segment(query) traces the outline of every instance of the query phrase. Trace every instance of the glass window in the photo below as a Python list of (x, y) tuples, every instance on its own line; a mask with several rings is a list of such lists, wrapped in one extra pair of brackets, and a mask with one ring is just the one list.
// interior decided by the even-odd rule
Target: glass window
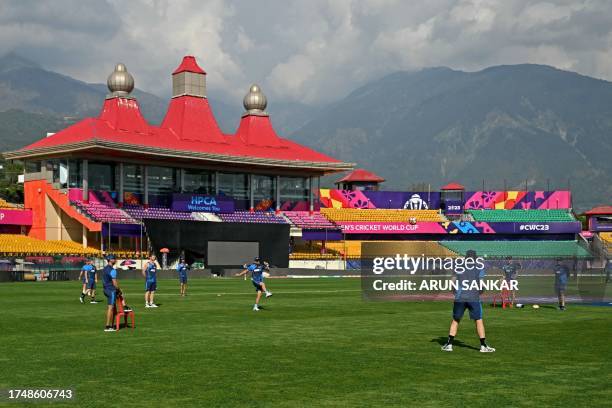
[(214, 173), (206, 170), (186, 169), (184, 171), (184, 186), (183, 191), (189, 193), (209, 194), (213, 195), (215, 194), (214, 177)]
[(88, 173), (89, 189), (103, 191), (111, 191), (115, 189), (115, 165), (111, 163), (104, 163), (90, 162), (88, 165)]
[(143, 168), (141, 165), (124, 164), (123, 169), (123, 175), (124, 193), (135, 193), (140, 194), (144, 193)]
[(275, 176), (253, 175), (254, 198), (256, 201), (265, 200), (275, 200)]
[(69, 187), (74, 188), (78, 188), (82, 187), (82, 160), (69, 160), (68, 163), (69, 183)]
[(219, 173), (219, 192), (225, 195), (232, 197), (236, 199), (249, 199), (249, 193), (248, 178), (246, 174), (232, 173)]
[(167, 194), (172, 193), (175, 189), (175, 184), (177, 179), (176, 175), (177, 171), (175, 168), (150, 166), (148, 169), (148, 189), (150, 194), (157, 195)]
[(309, 199), (308, 178), (300, 177), (280, 177), (280, 189), (281, 201), (306, 201)]

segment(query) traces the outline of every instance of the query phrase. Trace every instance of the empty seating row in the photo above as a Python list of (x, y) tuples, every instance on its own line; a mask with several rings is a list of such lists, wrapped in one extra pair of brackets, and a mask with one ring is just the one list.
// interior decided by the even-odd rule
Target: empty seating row
[(475, 220), (481, 222), (564, 222), (577, 221), (568, 210), (562, 209), (556, 209), (510, 210), (495, 210), (486, 209), (482, 210), (468, 210)]
[(40, 240), (23, 235), (11, 234), (0, 234), (0, 253), (5, 255), (10, 254), (42, 254), (65, 255), (89, 255), (96, 256), (100, 254), (100, 250), (93, 248), (83, 248), (81, 244), (71, 241), (57, 240), (59, 241), (48, 241)]
[(312, 214), (307, 211), (286, 211), (283, 213), (295, 227), (306, 229), (334, 229), (338, 228), (335, 224), (328, 220), (325, 216), (318, 212), (313, 212)]
[(585, 258), (590, 257), (590, 253), (586, 249), (579, 245), (577, 241), (441, 241), (440, 244), (453, 251), (461, 255), (465, 255), (468, 250), (475, 250), (478, 256), (497, 258), (509, 256), (520, 258), (545, 258), (568, 257)]
[(237, 211), (233, 213), (222, 213), (218, 214), (220, 219), (225, 222), (250, 223), (266, 223), (283, 224), (287, 224), (284, 218), (280, 217), (276, 215), (272, 212), (265, 212), (257, 211), (253, 212), (245, 211)]
[(344, 222), (348, 221), (365, 222), (408, 222), (412, 219), (419, 221), (440, 222), (445, 221), (444, 217), (436, 210), (415, 210), (393, 209), (359, 209), (337, 208), (322, 208), (321, 213), (330, 220), (334, 222)]
[(169, 208), (163, 207), (153, 207), (145, 208), (142, 206), (126, 205), (124, 208), (125, 212), (135, 219), (157, 219), (180, 220), (194, 220), (190, 212), (185, 212), (175, 211)]
[[(336, 252), (348, 259), (356, 259), (364, 257), (370, 258), (380, 256), (388, 256), (392, 253), (404, 254), (415, 257), (425, 256), (440, 257), (454, 256), (455, 253), (434, 241), (370, 241), (347, 240), (343, 241), (330, 241), (325, 244), (327, 248)], [(364, 253), (362, 248), (366, 248)]]
[(79, 201), (73, 203), (80, 211), (88, 216), (95, 221), (100, 222), (122, 223), (127, 224), (135, 224), (139, 223), (127, 213), (121, 209), (105, 204), (98, 202), (90, 202), (86, 203)]

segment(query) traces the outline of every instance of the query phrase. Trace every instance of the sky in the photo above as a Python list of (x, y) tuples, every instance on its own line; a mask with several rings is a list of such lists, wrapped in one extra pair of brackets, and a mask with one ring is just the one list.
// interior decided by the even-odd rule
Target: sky
[(170, 74), (184, 55), (195, 55), (207, 74), (207, 87), (225, 100), (241, 99), (251, 83), (259, 83), (268, 98), (312, 105), (338, 100), (365, 83), (399, 70), (417, 70), (425, 67), (442, 66), (471, 71), (494, 65), (526, 63), (545, 64), (612, 81), (612, 0), (533, 1), (521, 0), (285, 0), (274, 1), (160, 0), (56, 0), (52, 1), (4, 0), (0, 4), (0, 55), (13, 51), (34, 61), (46, 68), (89, 82), (104, 82), (116, 62), (123, 62), (134, 77), (138, 88), (164, 96), (170, 95)]

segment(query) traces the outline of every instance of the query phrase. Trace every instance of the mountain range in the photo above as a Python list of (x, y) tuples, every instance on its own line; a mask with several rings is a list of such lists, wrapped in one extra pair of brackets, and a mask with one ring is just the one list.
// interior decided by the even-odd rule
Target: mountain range
[[(409, 189), (429, 184), (433, 190), (450, 181), (459, 181), (471, 190), (518, 189), (564, 189), (570, 187), (574, 193), (574, 206), (580, 210), (612, 202), (612, 83), (545, 66), (524, 64), (492, 67), (476, 72), (464, 72), (441, 67), (412, 72), (397, 72), (368, 83), (332, 104), (316, 106), (271, 101), (268, 109), (279, 134), (343, 160), (353, 162), (386, 178), (385, 189)], [(104, 84), (90, 84), (46, 69), (14, 53), (0, 58), (0, 150), (12, 150), (44, 137), (45, 133), (59, 130), (81, 118), (98, 114), (107, 91)], [(228, 103), (219, 98), (210, 98), (211, 106), (222, 129), (227, 133), (234, 132), (243, 110), (240, 101)], [(154, 124), (160, 123), (167, 107), (167, 100), (137, 89), (133, 93), (140, 103), (144, 117)]]

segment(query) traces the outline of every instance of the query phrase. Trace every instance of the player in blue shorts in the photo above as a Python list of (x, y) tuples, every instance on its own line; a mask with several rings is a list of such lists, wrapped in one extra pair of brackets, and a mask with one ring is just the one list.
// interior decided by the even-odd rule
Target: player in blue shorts
[(79, 277), (82, 283), (82, 290), (79, 299), (81, 303), (84, 303), (85, 296), (90, 296), (90, 290), (88, 287), (88, 278), (89, 272), (93, 269), (95, 272), (95, 266), (94, 268), (93, 263), (91, 260), (87, 260), (83, 266), (80, 272)]
[(115, 304), (117, 300), (117, 293), (120, 289), (117, 279), (117, 272), (114, 266), (116, 262), (116, 259), (114, 255), (107, 255), (107, 263), (102, 272), (103, 289), (104, 293), (107, 298), (107, 307), (105, 332), (111, 332), (115, 331), (113, 324), (114, 318)]
[(185, 262), (185, 260), (181, 258), (176, 268), (177, 271), (179, 276), (180, 288), (180, 296), (185, 296), (186, 294), (187, 282), (187, 270), (189, 269), (189, 265)]
[(557, 258), (556, 263), (554, 267), (555, 281), (555, 291), (558, 297), (559, 306), (559, 310), (564, 311), (566, 310), (565, 299), (565, 294), (569, 277), (569, 268), (563, 264), (561, 258)]
[(96, 287), (98, 279), (96, 272), (97, 272), (92, 260), (89, 260), (89, 267), (87, 271), (86, 278), (87, 290), (88, 288), (90, 298), (91, 298), (90, 304), (94, 304), (98, 303), (95, 298), (96, 292)]
[(262, 293), (265, 293), (267, 298), (272, 296), (272, 294), (266, 287), (264, 280), (264, 274), (269, 269), (269, 265), (258, 257), (255, 258), (253, 263), (243, 266), (246, 268), (240, 273), (236, 274), (236, 276), (240, 276), (245, 275), (250, 272), (251, 274), (251, 279), (256, 291), (256, 299), (255, 303), (253, 307), (253, 311), (260, 311), (259, 303)]
[(155, 308), (159, 307), (154, 303), (154, 298), (157, 287), (157, 272), (158, 266), (155, 255), (151, 255), (149, 259), (145, 264), (142, 271), (143, 277), (145, 277), (145, 308)]
[[(452, 343), (457, 333), (460, 321), (464, 314), (466, 309), (469, 310), (470, 319), (475, 321), (476, 328), (480, 341), (480, 352), (484, 353), (495, 352), (495, 348), (490, 347), (486, 344), (485, 335), (485, 329), (482, 317), (482, 304), (480, 300), (481, 290), (471, 289), (468, 286), (474, 282), (478, 282), (482, 280), (486, 274), (485, 270), (475, 268), (467, 269), (462, 274), (454, 273), (453, 279), (458, 285), (457, 290), (454, 291), (455, 297), (453, 308), (453, 319), (451, 323), (447, 342), (442, 347), (442, 351), (453, 351)], [(473, 250), (467, 250), (466, 259), (476, 259), (476, 252)], [(468, 288), (464, 288), (467, 284)]]

